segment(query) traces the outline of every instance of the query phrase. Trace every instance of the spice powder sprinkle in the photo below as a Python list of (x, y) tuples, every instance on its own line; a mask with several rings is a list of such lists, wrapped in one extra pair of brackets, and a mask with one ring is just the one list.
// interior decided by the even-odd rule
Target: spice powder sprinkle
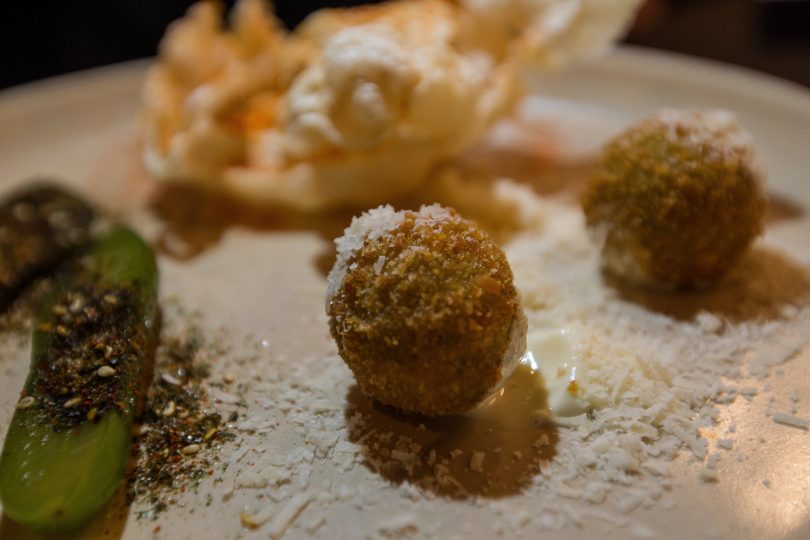
[[(165, 336), (156, 354), (154, 378), (146, 396), (146, 403), (141, 424), (136, 430), (137, 439), (134, 448), (136, 466), (128, 481), (128, 499), (149, 504), (148, 509), (137, 513), (139, 517), (154, 518), (174, 502), (174, 495), (197, 487), (204, 478), (213, 475), (215, 463), (219, 460), (217, 449), (235, 437), (221, 411), (216, 409), (205, 388), (205, 382), (210, 376), (209, 366), (201, 361), (206, 344), (199, 330), (193, 329), (174, 336)], [(232, 411), (227, 420), (235, 421), (239, 414)]]

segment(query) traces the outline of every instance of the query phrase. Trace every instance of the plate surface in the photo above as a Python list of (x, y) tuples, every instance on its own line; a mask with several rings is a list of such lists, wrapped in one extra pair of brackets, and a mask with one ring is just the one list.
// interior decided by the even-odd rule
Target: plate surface
[[(232, 369), (269, 399), (284, 402), (287, 409), (270, 431), (245, 440), (252, 450), (223, 481), (180, 496), (177, 504), (155, 522), (138, 518), (98, 520), (81, 537), (248, 538), (268, 532), (250, 532), (240, 527), (239, 510), (284, 509), (284, 500), (296, 492), (307, 492), (308, 502), (286, 532), (286, 537), (358, 538), (401, 534), (405, 537), (509, 537), (515, 520), (544, 511), (518, 491), (488, 498), (445, 498), (379, 477), (370, 467), (345, 465), (338, 451), (351, 423), (351, 411), (362, 405), (348, 371), (335, 355), (323, 313), (324, 261), (329, 261), (331, 240), (345, 224), (346, 216), (329, 216), (320, 221), (304, 219), (257, 229), (242, 223), (205, 232), (200, 240), (205, 249), (190, 259), (161, 256), (162, 296), (201, 313), (202, 327), (225, 333), (229, 351), (214, 367), (215, 375)], [(754, 135), (768, 165), (776, 216), (771, 222), (763, 242), (786, 253), (805, 271), (810, 264), (810, 221), (805, 213), (810, 204), (810, 91), (736, 68), (626, 47), (601, 60), (554, 75), (529, 76), (530, 86), (544, 97), (527, 101), (522, 112), (528, 123), (556, 127), (558, 137), (576, 142), (586, 154), (612, 133), (663, 106), (727, 108), (736, 111), (743, 125)], [(142, 206), (152, 190), (139, 163), (136, 116), (146, 63), (133, 63), (76, 74), (0, 93), (0, 189), (4, 192), (33, 176), (55, 176), (135, 223), (150, 239), (164, 233), (166, 224)], [(685, 457), (672, 463), (674, 509), (654, 504), (622, 516), (620, 525), (588, 517), (559, 531), (544, 531), (543, 538), (810, 538), (810, 437), (807, 432), (775, 424), (766, 414), (770, 399), (764, 395), (736, 401), (723, 409), (722, 422), (734, 422), (737, 430), (734, 457), (719, 462), (720, 482), (704, 484), (696, 480), (697, 465)], [(810, 355), (805, 347), (763, 382), (770, 396), (796, 396), (796, 415), (810, 418)], [(0, 438), (4, 434), (27, 368), (28, 346), (5, 342), (0, 359)], [(232, 495), (224, 488), (239, 468), (287, 475), (277, 488), (238, 490)], [(27, 537), (5, 517), (0, 523), (0, 539)], [(321, 413), (299, 425), (300, 415), (312, 409), (301, 400), (316, 400)], [(251, 401), (247, 414), (276, 415)], [(318, 441), (303, 427), (319, 421)], [(521, 534), (527, 539), (539, 535), (528, 526)], [(313, 450), (313, 457), (297, 455), (300, 448)], [(322, 438), (331, 429), (336, 439)]]

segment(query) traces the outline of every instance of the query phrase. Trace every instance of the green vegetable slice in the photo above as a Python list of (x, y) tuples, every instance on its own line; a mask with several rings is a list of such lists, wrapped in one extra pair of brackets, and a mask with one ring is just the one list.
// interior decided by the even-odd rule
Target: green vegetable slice
[(153, 253), (138, 235), (125, 227), (118, 227), (102, 236), (70, 271), (59, 277), (53, 293), (45, 300), (36, 318), (33, 338), (31, 369), (9, 429), (0, 459), (0, 498), (5, 513), (12, 519), (34, 530), (45, 532), (61, 532), (73, 530), (83, 525), (104, 508), (119, 486), (130, 453), (132, 425), (141, 391), (142, 369), (156, 336), (158, 274)]
[(95, 212), (86, 202), (56, 186), (40, 182), (12, 194), (0, 202), (0, 307), (6, 306), (31, 279), (44, 272), (50, 271), (77, 249), (89, 241), (91, 227), (95, 218)]

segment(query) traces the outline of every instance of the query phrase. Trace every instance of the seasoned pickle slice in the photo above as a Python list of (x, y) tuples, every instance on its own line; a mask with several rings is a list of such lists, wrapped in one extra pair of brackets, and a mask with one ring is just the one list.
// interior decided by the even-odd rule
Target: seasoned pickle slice
[(71, 270), (58, 278), (55, 288), (42, 305), (35, 321), (30, 372), (13, 417), (0, 458), (0, 499), (5, 513), (14, 520), (32, 529), (47, 532), (68, 531), (79, 527), (103, 509), (119, 486), (130, 451), (132, 425), (140, 392), (141, 370), (155, 337), (157, 269), (153, 254), (141, 238), (129, 229), (119, 227), (101, 237)]
[(21, 287), (25, 286), (36, 275), (51, 270), (77, 248), (88, 242), (95, 212), (86, 202), (54, 185), (37, 183), (30, 187), (16, 192), (0, 203), (0, 308), (5, 307)]

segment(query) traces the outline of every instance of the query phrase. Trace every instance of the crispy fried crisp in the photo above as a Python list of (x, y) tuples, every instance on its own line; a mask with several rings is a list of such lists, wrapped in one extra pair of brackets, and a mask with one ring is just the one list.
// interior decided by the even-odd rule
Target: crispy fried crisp
[(509, 114), (521, 94), (520, 65), (533, 59), (543, 66), (557, 66), (604, 49), (624, 27), (639, 0), (571, 2), (562, 0), (548, 2), (405, 0), (358, 8), (319, 10), (294, 31), (287, 32), (264, 0), (239, 0), (224, 26), (218, 4), (200, 1), (166, 31), (157, 62), (150, 69), (144, 93), (143, 118), (146, 166), (157, 180), (200, 183), (261, 204), (282, 204), (309, 211), (344, 205), (373, 206), (422, 187), (437, 164), (464, 152), (495, 122)]

